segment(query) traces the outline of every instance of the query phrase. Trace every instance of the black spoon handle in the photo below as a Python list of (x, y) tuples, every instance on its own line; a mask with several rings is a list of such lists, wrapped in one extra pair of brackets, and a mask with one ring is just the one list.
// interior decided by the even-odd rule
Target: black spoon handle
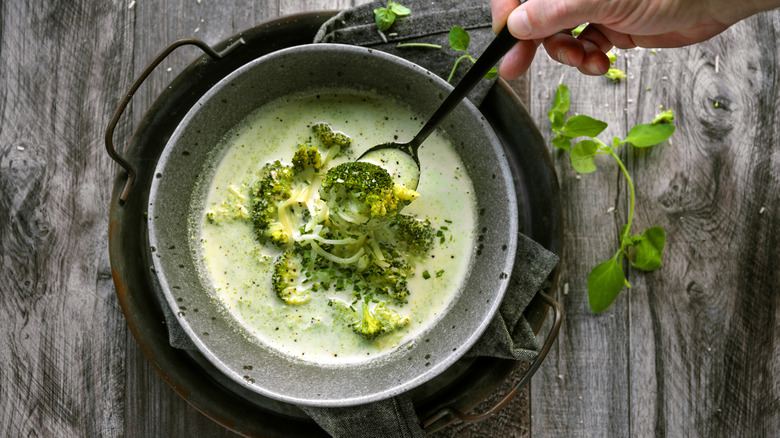
[(466, 74), (410, 143), (413, 151), (412, 156), (416, 157), (418, 148), (440, 123), (460, 102), (473, 88), (507, 52), (518, 40), (509, 33), (505, 26), (502, 31), (498, 34)]

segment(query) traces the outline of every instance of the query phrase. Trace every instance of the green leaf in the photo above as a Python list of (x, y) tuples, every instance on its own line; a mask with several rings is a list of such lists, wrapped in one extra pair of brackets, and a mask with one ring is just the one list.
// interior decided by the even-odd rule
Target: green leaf
[(397, 15), (397, 16), (402, 17), (409, 15), (412, 11), (410, 9), (396, 2), (389, 2), (389, 9)]
[(553, 146), (559, 149), (567, 150), (567, 151), (571, 149), (571, 140), (572, 138), (558, 131), (557, 136), (553, 138), (552, 143)]
[(566, 121), (564, 126), (562, 129), (566, 134), (572, 137), (584, 136), (595, 137), (603, 131), (608, 125), (607, 123), (590, 117), (585, 115), (578, 115), (570, 118)]
[(640, 124), (633, 127), (626, 138), (622, 143), (630, 143), (637, 147), (649, 147), (664, 141), (668, 139), (675, 131), (675, 126), (670, 124), (662, 123), (660, 124)]
[(377, 27), (380, 31), (384, 31), (390, 28), (390, 27), (394, 22), (396, 18), (396, 13), (389, 9), (384, 7), (380, 8), (374, 9), (375, 18), (375, 22)]
[(560, 84), (557, 89), (552, 108), (548, 112), (548, 116), (552, 123), (552, 130), (559, 130), (563, 127), (565, 120), (565, 115), (569, 108), (570, 104), (570, 93), (568, 88), (565, 84)]
[(599, 149), (599, 144), (591, 140), (583, 140), (573, 146), (570, 151), (570, 161), (573, 168), (578, 172), (584, 174), (593, 172), (597, 169), (594, 163), (594, 159)]
[(497, 76), (498, 72), (499, 71), (495, 68), (491, 68), (488, 73), (484, 76), (486, 80), (487, 79), (491, 79)]
[(562, 112), (554, 108), (548, 111), (548, 117), (551, 122), (551, 129), (557, 131), (562, 129), (565, 122), (565, 113)]
[(662, 263), (662, 255), (665, 244), (665, 232), (663, 228), (659, 226), (655, 226), (647, 229), (641, 235), (639, 240), (635, 243), (636, 251), (634, 259), (630, 261), (633, 266), (646, 271), (652, 271), (658, 269)]
[(470, 37), (467, 31), (462, 28), (463, 27), (455, 26), (450, 29), (449, 34), (449, 43), (452, 49), (458, 51), (466, 51), (470, 43)]
[(622, 290), (626, 282), (625, 276), (616, 256), (609, 260), (600, 264), (593, 268), (588, 277), (587, 285), (589, 305), (594, 312), (600, 313), (611, 305)]

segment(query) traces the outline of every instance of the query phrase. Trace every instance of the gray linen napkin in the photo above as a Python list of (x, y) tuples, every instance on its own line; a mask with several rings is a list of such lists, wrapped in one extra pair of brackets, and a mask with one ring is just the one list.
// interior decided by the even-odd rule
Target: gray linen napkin
[[(491, 26), (491, 13), (489, 1), (467, 2), (448, 0), (400, 0), (399, 2), (413, 11), (407, 16), (397, 18), (391, 27), (383, 33), (379, 31), (374, 19), (374, 9), (387, 6), (387, 1), (376, 1), (340, 12), (323, 24), (314, 39), (314, 43), (336, 43), (356, 45), (377, 49), (406, 59), (426, 68), (446, 80), (449, 76), (455, 62), (463, 53), (451, 49), (448, 40), (450, 29), (454, 26), (460, 26), (468, 32), (470, 37), (469, 54), (475, 58), (484, 50), (494, 37)], [(484, 79), (469, 93), (469, 98), (476, 106), (480, 103), (496, 79)], [(457, 84), (472, 64), (469, 60), (464, 60), (459, 63), (456, 71), (451, 80), (452, 85)], [(416, 47), (398, 48), (399, 43), (424, 43), (440, 45), (442, 49)]]

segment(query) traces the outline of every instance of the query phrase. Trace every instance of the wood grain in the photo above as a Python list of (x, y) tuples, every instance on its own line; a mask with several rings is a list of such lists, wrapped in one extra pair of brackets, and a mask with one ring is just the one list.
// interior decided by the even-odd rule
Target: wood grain
[[(598, 172), (580, 176), (572, 169), (567, 153), (555, 149), (551, 153), (555, 162), (564, 201), (565, 244), (557, 298), (563, 307), (565, 318), (556, 344), (532, 383), (532, 431), (543, 436), (627, 436), (629, 412), (627, 386), (628, 328), (626, 295), (620, 296), (609, 309), (597, 316), (592, 313), (587, 303), (586, 279), (593, 266), (612, 257), (616, 251), (616, 237), (627, 216), (624, 208), (626, 192), (618, 177), (619, 170), (614, 160), (597, 159)], [(552, 104), (557, 86), (562, 82), (570, 88), (572, 104), (569, 115), (588, 114), (610, 124), (603, 136), (623, 135), (625, 91), (625, 84), (614, 84), (605, 78), (586, 77), (574, 70), (551, 61), (544, 52), (539, 52), (531, 74), (532, 114), (546, 138), (552, 139), (547, 112)]]
[(74, 2), (2, 2), (2, 36), (0, 118), (0, 251), (3, 268), (0, 272), (0, 317), (3, 342), (0, 351), (0, 436), (90, 436), (120, 434), (124, 426), (126, 329), (114, 295), (107, 255), (105, 208), (109, 199), (110, 166), (101, 141), (103, 126), (118, 99), (112, 89), (129, 76), (116, 67), (130, 50), (126, 15), (114, 3)]
[[(636, 233), (651, 225), (663, 225), (668, 235), (664, 266), (654, 273), (629, 272), (632, 289), (624, 291), (612, 307), (595, 316), (587, 306), (586, 280), (589, 269), (615, 252), (618, 231), (628, 214), (628, 190), (615, 164), (599, 159), (597, 173), (577, 178), (564, 154), (553, 151), (565, 208), (566, 239), (558, 297), (566, 317), (557, 343), (528, 389), (496, 416), (479, 425), (453, 425), (436, 435), (444, 437), (653, 436), (780, 437), (780, 270), (776, 267), (780, 242), (780, 113), (775, 107), (780, 98), (780, 10), (754, 16), (705, 43), (681, 49), (619, 51), (619, 64), (629, 77), (620, 83), (583, 76), (539, 54), (532, 70), (517, 86), (548, 139), (546, 114), (558, 82), (570, 85), (574, 112), (590, 114), (611, 124), (604, 136), (623, 135), (632, 124), (649, 121), (662, 106), (675, 109), (678, 130), (669, 142), (647, 150), (625, 149), (622, 154), (637, 185)], [(188, 405), (156, 374), (130, 334), (116, 300), (107, 253), (107, 215), (110, 189), (117, 168), (103, 150), (103, 132), (122, 95), (155, 54), (175, 39), (191, 35), (212, 44), (265, 20), (302, 11), (346, 8), (367, 0), (289, 0), (216, 2), (211, 0), (0, 1), (0, 262), (0, 402), (0, 436), (43, 436), (222, 437), (235, 436)], [(201, 54), (190, 47), (170, 57), (139, 90), (114, 139), (125, 145), (146, 109), (176, 74)]]
[(655, 274), (632, 276), (631, 317), (632, 432), (641, 435), (675, 430), (698, 436), (777, 436), (780, 430), (780, 393), (777, 328), (780, 323), (780, 272), (774, 264), (778, 254), (778, 130), (780, 115), (774, 104), (780, 96), (777, 68), (779, 56), (777, 19), (761, 14), (731, 29), (724, 35), (678, 53), (641, 51), (631, 59), (628, 71), (662, 81), (635, 83), (628, 94), (635, 97), (637, 118), (648, 119), (661, 103), (676, 110), (679, 131), (669, 143), (646, 153), (639, 151), (631, 159), (643, 203), (638, 213), (640, 226), (658, 224), (666, 227), (669, 245), (665, 266)]
[[(684, 49), (618, 51), (619, 65), (629, 77), (618, 85), (602, 78), (585, 78), (538, 55), (532, 76), (533, 112), (542, 127), (550, 127), (546, 117), (557, 82), (567, 83), (572, 90), (573, 114), (581, 111), (611, 124), (604, 137), (623, 136), (635, 124), (649, 122), (663, 107), (675, 109), (678, 129), (670, 141), (648, 150), (625, 149), (622, 154), (637, 185), (636, 235), (649, 226), (662, 225), (668, 234), (664, 266), (654, 273), (629, 272), (632, 289), (624, 291), (612, 307), (596, 316), (587, 307), (585, 283), (589, 269), (612, 255), (628, 209), (627, 188), (617, 169), (598, 160), (599, 175), (576, 177), (564, 157), (553, 151), (560, 164), (558, 168), (566, 207), (566, 251), (561, 283), (568, 284), (568, 295), (558, 296), (567, 312), (556, 350), (542, 367), (543, 378), (535, 378), (532, 387), (532, 433), (545, 436), (778, 436), (778, 318), (778, 271), (770, 262), (777, 254), (778, 124), (780, 117), (771, 102), (778, 100), (777, 59), (777, 16), (777, 12), (751, 18), (710, 41)], [(609, 206), (616, 208), (613, 219), (605, 211)]]

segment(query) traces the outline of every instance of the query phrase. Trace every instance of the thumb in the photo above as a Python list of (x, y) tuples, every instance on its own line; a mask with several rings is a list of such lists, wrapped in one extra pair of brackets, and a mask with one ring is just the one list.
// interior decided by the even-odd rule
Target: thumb
[(512, 11), (507, 20), (507, 25), (511, 34), (520, 39), (534, 39), (547, 37), (565, 29), (570, 29), (586, 22), (602, 22), (605, 14), (604, 6), (605, 2), (601, 0), (529, 0)]

